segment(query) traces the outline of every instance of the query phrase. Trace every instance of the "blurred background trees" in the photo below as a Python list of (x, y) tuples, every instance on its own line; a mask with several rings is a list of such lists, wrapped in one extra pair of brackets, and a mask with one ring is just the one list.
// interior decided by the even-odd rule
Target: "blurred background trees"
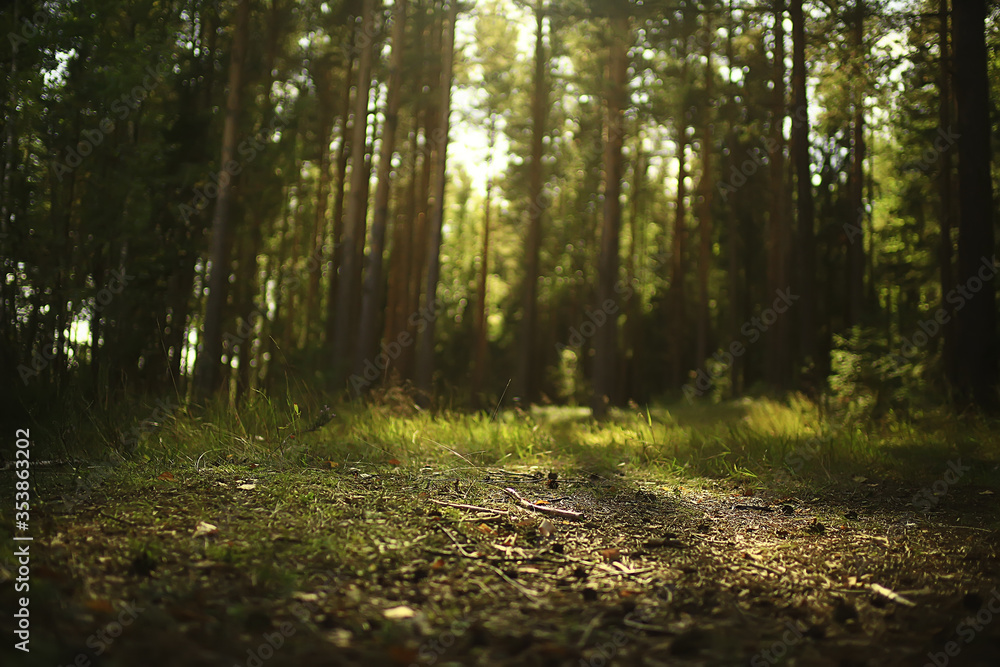
[[(873, 412), (914, 407), (925, 401), (996, 407), (998, 368), (994, 263), (997, 171), (989, 156), (999, 134), (988, 83), (999, 80), (997, 3), (765, 0), (607, 2), (595, 0), (418, 0), (17, 1), (3, 9), (2, 83), (0, 360), (6, 403), (24, 408), (74, 395), (104, 405), (133, 393), (240, 397), (298, 380), (328, 391), (363, 394), (378, 386), (417, 383), (426, 396), (452, 405), (481, 407), (511, 400), (591, 404), (597, 413), (625, 401), (798, 390), (839, 400), (861, 399)], [(798, 297), (782, 314), (770, 309), (786, 291)]]

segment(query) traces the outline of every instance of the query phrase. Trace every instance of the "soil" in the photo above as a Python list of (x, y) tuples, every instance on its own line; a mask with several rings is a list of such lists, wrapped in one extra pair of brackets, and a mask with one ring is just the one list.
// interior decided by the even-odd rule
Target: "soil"
[[(118, 473), (54, 470), (36, 474), (41, 507), (33, 506), (30, 531), (30, 654), (13, 649), (13, 613), (5, 611), (0, 622), (6, 641), (0, 652), (4, 665), (238, 665), (242, 666), (313, 665), (633, 665), (1000, 666), (1000, 518), (992, 491), (964, 486), (926, 503), (913, 503), (913, 489), (861, 478), (787, 496), (725, 480), (657, 479), (526, 468), (453, 470), (317, 463), (296, 470), (222, 464), (197, 470)], [(18, 568), (10, 558), (0, 570), (3, 610), (16, 609)], [(0, 532), (17, 534), (8, 518)]]

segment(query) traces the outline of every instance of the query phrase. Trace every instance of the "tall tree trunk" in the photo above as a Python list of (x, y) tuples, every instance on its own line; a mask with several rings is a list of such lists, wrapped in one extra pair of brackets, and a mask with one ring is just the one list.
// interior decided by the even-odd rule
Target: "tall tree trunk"
[[(730, 302), (727, 323), (731, 341), (739, 341), (742, 335), (740, 329), (746, 317), (746, 301), (744, 297), (745, 280), (741, 276), (741, 264), (740, 259), (742, 255), (740, 227), (737, 215), (737, 201), (729, 197), (742, 197), (741, 192), (731, 192), (723, 198), (727, 203), (726, 223), (728, 263), (728, 294)], [(726, 173), (733, 173), (738, 161), (736, 157), (737, 141), (736, 129), (739, 107), (736, 101), (738, 90), (736, 83), (730, 80), (727, 86), (729, 95), (729, 111), (727, 123), (727, 144), (729, 149), (726, 161), (727, 169)], [(741, 396), (743, 388), (744, 355), (734, 356), (730, 371), (730, 378), (733, 396)], [(727, 67), (732, 68), (734, 62), (733, 35), (734, 31), (733, 8), (733, 0), (729, 0), (726, 46), (726, 57)]]
[(401, 96), (401, 73), (405, 43), (405, 29), (407, 0), (397, 0), (392, 35), (392, 52), (389, 66), (388, 97), (380, 149), (369, 258), (365, 277), (358, 345), (354, 371), (360, 377), (364, 377), (366, 361), (375, 361), (379, 340), (377, 325), (378, 314), (381, 307), (382, 265), (390, 195), (390, 179)]
[(849, 199), (851, 220), (846, 223), (852, 225), (847, 253), (848, 257), (848, 302), (847, 325), (852, 326), (861, 324), (864, 319), (864, 281), (865, 267), (863, 186), (865, 148), (864, 141), (864, 96), (865, 92), (863, 64), (864, 60), (863, 40), (864, 30), (864, 0), (856, 0), (851, 16), (854, 69), (851, 132), (852, 137), (851, 150), (850, 195)]
[[(938, 216), (940, 232), (939, 249), (939, 264), (941, 288), (941, 307), (948, 315), (948, 319), (943, 325), (943, 362), (946, 380), (954, 387), (957, 383), (955, 345), (955, 316), (952, 306), (946, 298), (954, 287), (953, 269), (952, 214), (953, 204), (952, 189), (953, 169), (951, 151), (946, 149), (940, 155), (939, 187), (939, 209)], [(939, 78), (939, 132), (950, 133), (952, 122), (951, 114), (953, 101), (951, 86), (952, 68), (949, 37), (948, 0), (939, 0), (939, 45), (940, 55)]]
[[(648, 172), (649, 161), (642, 148), (643, 138), (641, 134), (636, 136), (636, 151), (633, 163), (633, 174), (630, 195), (630, 213), (629, 217), (630, 239), (630, 247), (627, 256), (626, 276), (630, 287), (643, 283), (643, 265), (646, 257), (645, 234), (641, 222), (644, 218), (644, 187)], [(630, 399), (636, 399), (641, 392), (640, 381), (640, 369), (637, 362), (642, 352), (641, 301), (638, 294), (633, 294), (624, 304), (626, 320), (623, 328), (624, 348), (624, 362), (619, 373), (619, 384), (624, 396)]]
[[(230, 210), (232, 195), (232, 179), (221, 179), (212, 222), (211, 270), (208, 280), (209, 293), (205, 313), (202, 351), (198, 358), (197, 390), (203, 397), (219, 389), (221, 359), (223, 348), (222, 329), (230, 272), (230, 260), (232, 237)], [(223, 169), (234, 160), (237, 142), (237, 128), (241, 107), (241, 94), (243, 74), (243, 62), (249, 35), (250, 0), (240, 0), (237, 11), (233, 47), (230, 63), (229, 82), (220, 164)]]
[[(7, 239), (12, 212), (11, 207), (13, 200), (14, 145), (16, 141), (15, 124), (16, 124), (18, 100), (17, 69), (18, 45), (17, 40), (10, 39), (12, 48), (9, 79), (9, 92), (5, 117), (2, 187), (0, 194), (0, 238)], [(0, 325), (6, 326), (6, 300), (0, 300)], [(13, 11), (13, 25), (20, 25), (19, 14), (19, 3), (15, 1)], [(6, 270), (10, 256), (7, 252), (3, 253), (4, 275), (10, 275)], [(0, 289), (5, 289), (7, 280), (0, 283)]]
[[(686, 327), (684, 286), (686, 243), (686, 216), (686, 190), (687, 166), (686, 162), (687, 140), (687, 122), (682, 109), (677, 121), (678, 172), (674, 228), (672, 238), (671, 263), (671, 276), (667, 299), (669, 305), (671, 326), (669, 335), (670, 345), (670, 364), (669, 381), (676, 387), (683, 385), (686, 368), (684, 349), (685, 343), (684, 331)], [(682, 71), (686, 74), (686, 67), (682, 67)]]
[[(429, 205), (431, 200), (433, 168), (435, 164), (436, 149), (440, 146), (442, 137), (438, 124), (440, 119), (439, 102), (433, 95), (419, 97), (418, 110), (419, 123), (423, 128), (423, 147), (421, 153), (420, 179), (417, 184), (416, 203), (414, 210), (405, 306), (400, 314), (400, 322), (405, 323), (407, 332), (415, 342), (419, 337), (418, 327), (413, 318), (422, 318), (420, 311), (421, 296), (426, 272), (426, 260), (429, 242)], [(418, 352), (416, 343), (405, 346), (396, 366), (402, 378), (415, 381), (415, 369)], [(442, 54), (443, 21), (431, 19), (428, 29), (428, 53)], [(440, 83), (442, 68), (442, 58), (431, 59), (431, 67), (421, 67), (422, 81), (431, 91)]]
[(816, 343), (814, 304), (816, 289), (815, 209), (812, 189), (809, 154), (809, 140), (810, 126), (806, 85), (805, 36), (805, 25), (802, 5), (804, 0), (791, 0), (789, 11), (792, 23), (793, 41), (793, 61), (792, 80), (794, 107), (791, 136), (791, 152), (796, 175), (796, 200), (798, 243), (798, 287), (801, 297), (796, 306), (798, 310), (800, 362), (805, 366), (815, 361)]
[(290, 251), (289, 239), (291, 231), (293, 217), (290, 210), (293, 193), (292, 187), (287, 185), (283, 189), (282, 196), (280, 241), (278, 245), (278, 255), (274, 260), (273, 278), (277, 287), (275, 291), (273, 316), (271, 322), (268, 349), (270, 353), (271, 361), (268, 369), (278, 359), (288, 337), (286, 332), (289, 327), (289, 317), (284, 314), (286, 307), (285, 300), (287, 296), (283, 288), (283, 283), (286, 272), (286, 259)]
[(480, 394), (486, 374), (487, 352), (487, 310), (486, 306), (487, 290), (487, 281), (489, 273), (490, 221), (492, 205), (492, 190), (493, 186), (492, 161), (496, 132), (496, 115), (491, 111), (488, 123), (488, 151), (486, 162), (487, 180), (484, 207), (485, 207), (479, 275), (477, 281), (477, 297), (475, 327), (475, 350), (471, 389), (472, 402), (478, 407), (483, 406)]
[[(773, 0), (774, 26), (773, 96), (768, 147), (770, 172), (770, 205), (768, 231), (768, 294), (766, 304), (781, 290), (788, 288), (789, 236), (789, 228), (786, 212), (786, 196), (783, 124), (786, 112), (785, 106), (784, 61), (785, 51), (784, 44), (785, 34), (783, 26), (785, 0)], [(765, 376), (771, 385), (778, 388), (786, 388), (790, 379), (790, 315), (776, 314), (777, 318), (774, 322), (765, 322), (770, 328), (767, 334)]]
[[(328, 208), (330, 177), (330, 153), (329, 146), (331, 138), (332, 124), (329, 117), (330, 111), (329, 92), (318, 94), (320, 120), (319, 137), (320, 141), (319, 156), (319, 175), (317, 191), (317, 199), (309, 260), (310, 264), (322, 254), (324, 242), (328, 227), (326, 217)], [(318, 310), (319, 294), (322, 272), (318, 263), (309, 273), (308, 289), (305, 308), (306, 320), (299, 343), (300, 348), (304, 346), (312, 323), (320, 319), (315, 314)], [(325, 82), (317, 86), (329, 84)], [(320, 76), (320, 81), (325, 77)]]
[(998, 408), (997, 388), (1000, 377), (997, 330), (995, 233), (993, 223), (993, 203), (990, 145), (991, 128), (989, 113), (990, 106), (985, 27), (986, 8), (984, 0), (965, 0), (952, 3), (955, 58), (954, 79), (958, 113), (959, 183), (959, 229), (957, 285), (962, 292), (964, 305), (958, 313), (958, 336), (959, 392), (963, 400), (970, 400), (986, 411), (995, 412)]
[(347, 62), (344, 84), (345, 88), (342, 94), (342, 105), (339, 123), (339, 134), (340, 140), (337, 152), (337, 186), (331, 223), (330, 244), (328, 259), (328, 279), (325, 315), (324, 343), (329, 346), (333, 345), (336, 317), (336, 297), (338, 289), (338, 274), (340, 266), (344, 207), (347, 178), (348, 150), (350, 146), (349, 135), (349, 122), (353, 72), (356, 59), (352, 53)]
[[(393, 231), (393, 240), (389, 270), (389, 289), (386, 322), (383, 337), (388, 341), (398, 340), (401, 334), (407, 329), (406, 315), (412, 258), (414, 254), (413, 239), (416, 208), (417, 185), (419, 172), (419, 123), (415, 121), (410, 139), (409, 152), (410, 159), (409, 176), (406, 187), (401, 214), (397, 216)], [(405, 345), (397, 358), (390, 361), (389, 376), (397, 375), (402, 378), (400, 368), (401, 360), (412, 346), (412, 341), (410, 345)]]
[(532, 152), (529, 174), (527, 235), (525, 243), (525, 270), (522, 288), (522, 316), (520, 337), (516, 395), (524, 397), (529, 403), (537, 400), (537, 285), (540, 271), (539, 266), (540, 248), (542, 236), (542, 218), (545, 212), (542, 197), (542, 162), (548, 95), (545, 78), (545, 55), (543, 41), (543, 0), (536, 0), (534, 9), (536, 28), (534, 62), (534, 93), (532, 101)]
[[(240, 336), (238, 378), (236, 395), (238, 400), (252, 388), (258, 386), (260, 366), (254, 362), (256, 355), (254, 340), (259, 335), (254, 331), (258, 324), (252, 315), (259, 312), (257, 308), (257, 298), (260, 292), (259, 267), (258, 257), (264, 236), (262, 230), (265, 222), (261, 219), (264, 209), (264, 194), (262, 189), (256, 193), (257, 202), (252, 214), (252, 223), (247, 234), (242, 236), (241, 243), (245, 251), (240, 259), (237, 272), (242, 276), (237, 282), (235, 298), (238, 316), (244, 319), (244, 330), (251, 330), (250, 336)], [(266, 114), (271, 121), (277, 114), (271, 102), (271, 91), (274, 80), (275, 62), (278, 57), (282, 34), (282, 24), (280, 20), (281, 0), (271, 0), (271, 18), (268, 22), (263, 79), (259, 84), (264, 96)], [(321, 135), (328, 141), (329, 128), (321, 129)], [(321, 173), (320, 197), (323, 197), (323, 174)], [(306, 312), (312, 312), (312, 308), (307, 304)], [(261, 310), (268, 311), (266, 305), (262, 305)], [(245, 207), (246, 198), (240, 200)]]
[[(14, 148), (17, 138), (15, 127), (18, 116), (16, 112), (18, 91), (17, 74), (18, 44), (13, 39), (9, 80), (10, 87), (5, 118), (3, 168), (2, 182), (0, 190), (0, 271), (6, 278), (0, 282), (0, 401), (9, 406), (15, 405), (14, 397), (16, 393), (14, 388), (20, 381), (16, 376), (15, 354), (17, 334), (17, 316), (18, 272), (14, 270), (10, 223), (14, 201), (13, 192)], [(15, 1), (13, 11), (13, 25), (20, 25), (19, 4)], [(96, 339), (92, 349), (91, 362), (92, 366), (96, 347)]]
[(374, 0), (364, 0), (362, 12), (362, 28), (356, 37), (359, 53), (357, 88), (355, 103), (352, 143), (350, 192), (344, 224), (340, 269), (338, 283), (333, 349), (333, 368), (334, 386), (339, 390), (343, 388), (345, 376), (350, 367), (350, 355), (355, 322), (352, 318), (358, 295), (358, 254), (367, 212), (367, 183), (370, 179), (369, 165), (366, 160), (367, 146), (368, 109), (373, 55), (373, 41), (370, 36), (374, 34)]
[[(714, 149), (712, 127), (711, 106), (707, 104), (702, 111), (701, 124), (702, 173), (699, 183), (699, 247), (698, 276), (699, 298), (695, 360), (699, 364), (704, 363), (708, 357), (708, 342), (710, 330), (709, 279), (712, 260), (712, 238), (713, 234), (712, 203), (713, 190), (711, 160)], [(711, 14), (706, 15), (704, 54), (706, 60), (705, 71), (705, 88), (706, 100), (713, 100), (713, 85), (714, 72), (712, 64), (712, 35)]]
[[(618, 274), (621, 210), (622, 149), (624, 140), (624, 112), (628, 101), (626, 88), (627, 82), (629, 35), (629, 18), (622, 8), (610, 20), (610, 40), (608, 64), (607, 121), (607, 134), (604, 153), (604, 201), (600, 256), (599, 260), (596, 310), (606, 315), (606, 321), (596, 329), (595, 345), (594, 393), (590, 404), (595, 418), (606, 418), (609, 405), (617, 398), (614, 394), (615, 372), (618, 353), (617, 340), (617, 293), (615, 289)], [(606, 307), (609, 301), (615, 305), (611, 308)]]
[(440, 142), (436, 142), (437, 156), (434, 166), (435, 170), (433, 191), (434, 201), (429, 223), (427, 272), (425, 296), (426, 327), (418, 340), (416, 386), (421, 395), (417, 399), (426, 406), (429, 402), (433, 382), (434, 360), (434, 338), (437, 313), (436, 293), (440, 272), (440, 255), (446, 183), (446, 162), (450, 125), (451, 91), (453, 76), (455, 33), (458, 8), (458, 0), (450, 0), (447, 4), (448, 14), (443, 36), (443, 61), (440, 84)]
[[(412, 232), (410, 267), (406, 292), (406, 305), (399, 321), (406, 323), (407, 331), (414, 340), (419, 336), (418, 327), (411, 318), (415, 313), (419, 315), (422, 290), (426, 273), (426, 262), (429, 240), (429, 207), (431, 196), (433, 169), (435, 162), (434, 144), (436, 143), (438, 116), (436, 103), (424, 110), (424, 142), (420, 175), (420, 179), (417, 185), (417, 203)], [(417, 354), (417, 346), (412, 344), (404, 348), (397, 366), (403, 378), (414, 380)], [(435, 30), (440, 38), (440, 28)]]

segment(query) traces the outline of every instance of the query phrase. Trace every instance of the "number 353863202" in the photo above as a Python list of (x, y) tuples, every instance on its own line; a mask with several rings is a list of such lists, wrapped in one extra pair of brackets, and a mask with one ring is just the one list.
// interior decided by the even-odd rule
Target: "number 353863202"
[(28, 429), (17, 429), (16, 434), (17, 438), (16, 442), (15, 459), (16, 476), (18, 481), (15, 482), (15, 506), (16, 514), (15, 521), (28, 521), (29, 497), (29, 491), (30, 441), (30, 433)]

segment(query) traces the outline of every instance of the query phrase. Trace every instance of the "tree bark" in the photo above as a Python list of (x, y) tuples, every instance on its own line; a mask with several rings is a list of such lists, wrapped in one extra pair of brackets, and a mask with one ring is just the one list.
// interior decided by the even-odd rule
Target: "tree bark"
[[(232, 226), (229, 215), (232, 195), (232, 178), (221, 179), (212, 222), (211, 270), (208, 280), (209, 293), (206, 305), (202, 349), (198, 359), (199, 372), (196, 376), (197, 391), (204, 397), (219, 389), (221, 377), (220, 371), (223, 348), (222, 333), (223, 320), (228, 291), (232, 237)], [(241, 94), (243, 79), (243, 65), (249, 33), (250, 0), (240, 0), (237, 11), (232, 55), (230, 61), (229, 84), (220, 163), (221, 170), (234, 160), (237, 142), (237, 128), (241, 107)]]
[(433, 192), (434, 200), (429, 224), (427, 273), (425, 295), (424, 319), (426, 326), (418, 341), (416, 386), (420, 394), (417, 401), (425, 406), (429, 405), (433, 382), (434, 360), (434, 338), (437, 314), (436, 293), (440, 272), (440, 255), (446, 184), (446, 160), (450, 125), (451, 91), (453, 76), (455, 33), (458, 5), (458, 0), (449, 0), (447, 9), (448, 15), (443, 38), (443, 62), (440, 85), (440, 140), (437, 144)]
[(378, 314), (381, 306), (382, 267), (389, 203), (392, 162), (398, 125), (401, 87), (401, 73), (405, 43), (405, 29), (407, 0), (397, 0), (394, 14), (395, 18), (392, 35), (392, 52), (389, 67), (388, 94), (379, 160), (368, 266), (364, 280), (360, 327), (354, 371), (360, 378), (364, 376), (366, 361), (374, 362), (378, 348), (379, 339), (377, 325)]
[(369, 94), (371, 87), (371, 75), (373, 56), (373, 41), (370, 36), (374, 34), (374, 0), (364, 0), (362, 12), (362, 27), (355, 41), (359, 49), (357, 91), (355, 100), (351, 163), (350, 189), (344, 225), (339, 272), (333, 346), (333, 375), (335, 388), (342, 389), (351, 362), (352, 338), (355, 322), (352, 318), (358, 297), (358, 282), (359, 274), (358, 253), (367, 214), (367, 183), (370, 179), (369, 165), (366, 160)]
[[(953, 387), (957, 384), (955, 345), (955, 324), (953, 306), (947, 301), (947, 296), (954, 287), (953, 266), (954, 246), (952, 240), (952, 214), (953, 204), (952, 189), (953, 169), (951, 151), (947, 149), (941, 153), (938, 183), (939, 195), (939, 207), (938, 216), (940, 233), (939, 248), (939, 265), (941, 289), (941, 307), (948, 315), (949, 319), (942, 325), (943, 341), (942, 355), (945, 377)], [(951, 57), (949, 37), (948, 0), (939, 0), (939, 44), (940, 56), (939, 73), (939, 127), (941, 132), (950, 133), (952, 123), (951, 112), (953, 101), (951, 86)]]
[[(785, 34), (783, 23), (785, 4), (784, 0), (773, 0), (774, 26), (773, 96), (768, 147), (771, 191), (768, 231), (768, 277), (769, 291), (764, 307), (774, 298), (778, 291), (789, 287), (788, 272), (790, 237), (786, 209), (786, 195), (783, 123), (786, 115), (784, 74)], [(790, 316), (779, 314), (767, 333), (765, 350), (766, 354), (765, 377), (772, 386), (781, 389), (787, 388), (790, 378)]]
[[(702, 113), (701, 124), (702, 173), (699, 182), (698, 216), (699, 220), (699, 247), (698, 276), (699, 298), (696, 345), (696, 362), (702, 365), (708, 358), (708, 341), (710, 332), (709, 277), (712, 260), (712, 243), (713, 231), (712, 208), (712, 157), (713, 147), (711, 105), (707, 103)], [(706, 61), (705, 80), (705, 99), (711, 101), (713, 97), (712, 40), (711, 15), (706, 15), (706, 38), (704, 46), (704, 53)]]
[(855, 60), (853, 90), (851, 131), (852, 139), (851, 150), (850, 197), (850, 219), (847, 223), (851, 228), (847, 253), (848, 259), (848, 302), (847, 325), (852, 326), (863, 324), (864, 316), (865, 235), (863, 230), (865, 215), (863, 198), (865, 145), (864, 140), (864, 83), (863, 60), (864, 0), (856, 0), (851, 19), (853, 55)]
[(957, 285), (964, 305), (958, 313), (959, 400), (970, 401), (989, 413), (998, 411), (997, 385), (999, 380), (997, 327), (995, 233), (993, 223), (993, 206), (990, 145), (991, 128), (989, 114), (990, 105), (985, 26), (986, 9), (984, 0), (955, 1), (952, 6), (955, 55), (955, 89), (958, 115), (959, 181), (959, 228)]
[[(624, 111), (627, 104), (627, 89), (629, 18), (623, 10), (609, 20), (611, 29), (608, 65), (608, 89), (606, 101), (607, 117), (607, 133), (604, 155), (604, 199), (601, 247), (599, 261), (596, 309), (606, 315), (606, 320), (597, 330), (595, 338), (595, 353), (594, 390), (590, 405), (596, 419), (606, 418), (609, 405), (617, 398), (614, 394), (615, 372), (618, 354), (617, 343), (617, 294), (615, 287), (618, 275), (621, 210), (622, 149), (624, 138)], [(614, 308), (605, 308), (608, 300), (615, 304)]]
[(483, 227), (480, 269), (477, 281), (477, 299), (475, 329), (475, 350), (471, 389), (472, 402), (479, 408), (482, 404), (480, 394), (486, 374), (487, 352), (487, 310), (486, 306), (487, 290), (487, 281), (489, 273), (490, 221), (492, 201), (493, 176), (491, 172), (492, 166), (492, 156), (495, 143), (496, 129), (496, 117), (491, 110), (488, 122), (488, 153), (486, 161), (487, 180), (484, 207), (485, 211)]
[(326, 344), (332, 346), (335, 332), (337, 291), (338, 291), (338, 273), (340, 266), (344, 206), (346, 190), (349, 141), (349, 122), (353, 72), (356, 59), (353, 54), (348, 58), (344, 84), (345, 88), (342, 95), (342, 105), (339, 127), (340, 142), (337, 151), (337, 187), (335, 196), (330, 235), (331, 246), (329, 251), (327, 296), (325, 312), (325, 325), (324, 340)]
[(534, 9), (536, 28), (534, 63), (534, 93), (532, 101), (532, 154), (529, 172), (529, 199), (527, 213), (527, 236), (525, 244), (525, 271), (522, 289), (522, 313), (516, 395), (521, 396), (529, 403), (537, 400), (537, 342), (537, 285), (540, 271), (539, 260), (542, 235), (542, 220), (545, 210), (542, 194), (542, 162), (548, 96), (545, 78), (545, 55), (543, 41), (543, 9), (542, 0), (536, 0)]
[[(685, 259), (687, 240), (686, 219), (687, 215), (686, 204), (687, 191), (685, 182), (687, 175), (686, 153), (688, 144), (686, 110), (681, 110), (677, 123), (678, 171), (675, 217), (672, 239), (671, 260), (671, 277), (667, 297), (669, 306), (671, 327), (669, 336), (670, 344), (670, 364), (669, 381), (676, 387), (680, 387), (684, 382), (684, 374), (687, 369), (684, 359), (684, 331), (686, 326), (684, 289)], [(686, 74), (686, 66), (681, 70)]]
[(801, 363), (806, 366), (815, 361), (816, 343), (814, 308), (816, 289), (815, 208), (812, 189), (809, 152), (809, 140), (810, 126), (806, 85), (805, 28), (802, 0), (791, 0), (789, 11), (792, 23), (793, 41), (793, 62), (792, 77), (794, 116), (792, 121), (791, 152), (796, 175), (796, 201), (798, 244), (798, 287), (801, 292), (801, 299), (797, 302), (799, 329), (799, 350)]

